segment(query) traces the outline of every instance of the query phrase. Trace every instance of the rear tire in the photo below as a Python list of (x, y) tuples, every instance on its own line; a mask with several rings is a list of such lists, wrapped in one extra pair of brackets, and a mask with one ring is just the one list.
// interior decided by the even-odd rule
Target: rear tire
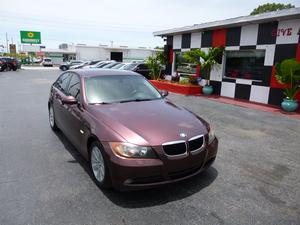
[(91, 172), (94, 180), (98, 187), (102, 188), (103, 189), (107, 189), (111, 188), (111, 179), (108, 167), (107, 159), (102, 146), (98, 141), (94, 141), (91, 145), (89, 149), (89, 163)]
[(49, 123), (52, 130), (55, 131), (59, 130), (56, 124), (55, 120), (55, 116), (53, 108), (51, 104), (50, 103), (49, 110)]
[(9, 65), (8, 64), (5, 70), (6, 71), (11, 71), (11, 66)]

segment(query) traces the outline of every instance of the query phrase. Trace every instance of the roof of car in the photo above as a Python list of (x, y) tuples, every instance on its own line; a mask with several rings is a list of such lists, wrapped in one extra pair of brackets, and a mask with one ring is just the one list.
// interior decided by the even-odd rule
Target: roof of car
[(70, 70), (67, 72), (73, 72), (77, 73), (80, 77), (86, 77), (101, 76), (105, 76), (122, 75), (132, 75), (141, 76), (141, 75), (131, 71), (122, 70), (114, 69), (78, 69), (74, 70)]

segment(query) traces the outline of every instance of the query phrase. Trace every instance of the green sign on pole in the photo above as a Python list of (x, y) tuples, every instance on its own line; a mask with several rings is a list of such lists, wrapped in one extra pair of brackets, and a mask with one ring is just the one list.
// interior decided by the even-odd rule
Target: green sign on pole
[(34, 44), (41, 44), (41, 34), (40, 32), (32, 31), (20, 31), (21, 43)]

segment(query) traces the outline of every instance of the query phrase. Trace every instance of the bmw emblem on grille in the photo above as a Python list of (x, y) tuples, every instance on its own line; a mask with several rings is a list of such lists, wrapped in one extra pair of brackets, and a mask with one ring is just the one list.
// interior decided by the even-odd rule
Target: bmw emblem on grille
[(184, 138), (188, 136), (187, 135), (186, 133), (180, 133), (179, 136)]

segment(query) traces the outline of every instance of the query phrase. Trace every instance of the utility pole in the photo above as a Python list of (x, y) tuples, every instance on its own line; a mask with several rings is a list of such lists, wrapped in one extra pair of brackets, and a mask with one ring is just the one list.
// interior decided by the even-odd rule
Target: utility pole
[(8, 36), (6, 31), (6, 41), (7, 53), (9, 53), (8, 40)]

